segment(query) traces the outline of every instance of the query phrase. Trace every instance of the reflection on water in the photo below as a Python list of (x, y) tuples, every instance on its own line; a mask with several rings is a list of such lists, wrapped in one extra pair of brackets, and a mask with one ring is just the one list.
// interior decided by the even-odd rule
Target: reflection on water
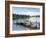
[(29, 17), (31, 18), (23, 19), (19, 19), (13, 20), (13, 24), (12, 28), (14, 29), (11, 30), (15, 31), (13, 30), (17, 31), (24, 30), (29, 30), (40, 29), (40, 17)]

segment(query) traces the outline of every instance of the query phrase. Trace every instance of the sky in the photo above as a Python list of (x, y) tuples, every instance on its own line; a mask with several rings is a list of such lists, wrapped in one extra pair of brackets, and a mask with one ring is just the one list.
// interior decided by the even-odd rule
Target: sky
[(12, 12), (13, 14), (17, 14), (26, 15), (24, 14), (29, 15), (40, 15), (40, 8), (36, 8), (28, 7), (12, 7)]

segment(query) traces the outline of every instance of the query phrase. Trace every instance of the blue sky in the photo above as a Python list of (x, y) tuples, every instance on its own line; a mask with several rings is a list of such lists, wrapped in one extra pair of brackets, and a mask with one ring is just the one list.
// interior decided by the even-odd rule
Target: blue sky
[(26, 7), (13, 7), (12, 9), (12, 13), (15, 14), (30, 14), (28, 15), (33, 14), (40, 14), (40, 8), (36, 8)]

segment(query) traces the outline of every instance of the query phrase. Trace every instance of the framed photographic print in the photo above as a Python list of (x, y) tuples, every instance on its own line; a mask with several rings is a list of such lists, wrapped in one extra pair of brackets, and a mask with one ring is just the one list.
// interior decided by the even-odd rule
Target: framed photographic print
[(15, 37), (22, 36), (26, 36), (39, 35), (44, 35), (45, 33), (45, 28), (44, 30), (45, 26), (45, 11), (44, 13), (45, 10), (44, 3), (39, 3), (31, 2), (27, 2), (13, 1), (6, 1), (5, 6), (5, 36), (8, 37)]

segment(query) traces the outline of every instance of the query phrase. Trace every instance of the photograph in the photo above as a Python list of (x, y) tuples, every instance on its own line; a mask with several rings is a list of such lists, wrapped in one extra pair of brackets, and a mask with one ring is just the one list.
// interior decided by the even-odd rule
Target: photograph
[(35, 29), (33, 30), (38, 29), (36, 30), (40, 29), (40, 8), (36, 8), (28, 7), (12, 7), (12, 22), (13, 20), (12, 30), (15, 31), (28, 30), (32, 30)]
[(12, 34), (17, 33), (17, 34), (20, 33), (27, 33), (29, 30), (29, 34), (31, 32), (32, 33), (33, 31), (33, 34), (36, 30), (36, 32), (40, 32), (40, 29), (42, 33), (42, 24), (41, 26), (42, 22), (39, 22), (43, 20), (41, 19), (42, 17), (42, 6), (37, 6), (33, 5), (35, 6), (31, 5), (23, 5), (15, 4), (11, 4), (10, 7), (10, 30), (14, 33)]

